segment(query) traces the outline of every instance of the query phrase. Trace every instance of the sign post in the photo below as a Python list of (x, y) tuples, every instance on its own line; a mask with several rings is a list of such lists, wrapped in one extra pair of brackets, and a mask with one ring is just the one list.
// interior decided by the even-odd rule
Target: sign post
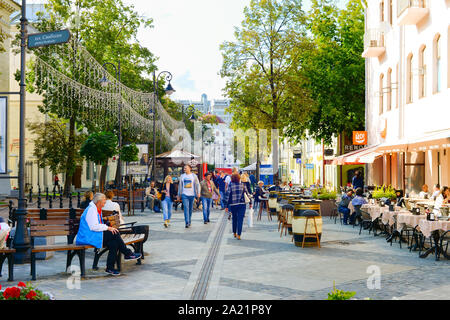
[(32, 34), (28, 35), (28, 47), (29, 49), (46, 46), (59, 44), (66, 43), (70, 40), (71, 36), (70, 32), (67, 28), (63, 30), (55, 31), (51, 32), (41, 33)]

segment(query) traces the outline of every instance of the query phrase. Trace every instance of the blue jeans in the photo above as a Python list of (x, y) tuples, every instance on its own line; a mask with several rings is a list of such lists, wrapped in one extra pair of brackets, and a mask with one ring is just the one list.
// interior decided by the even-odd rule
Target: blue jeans
[(242, 232), (243, 222), (245, 215), (246, 209), (246, 205), (244, 204), (240, 204), (242, 205), (230, 206), (230, 208), (232, 215), (232, 227), (233, 233), (235, 233), (240, 236)]
[(172, 211), (172, 202), (170, 198), (171, 197), (165, 197), (165, 198), (162, 202), (162, 207), (164, 220), (169, 220), (171, 219)]
[(185, 221), (186, 225), (192, 224), (191, 223), (191, 219), (193, 208), (193, 207), (195, 196), (187, 196), (183, 194), (182, 195), (182, 201), (184, 209), (184, 213)]
[(220, 201), (221, 209), (225, 209), (225, 202), (224, 204), (225, 192), (223, 191), (218, 192), (220, 193)]
[(212, 204), (212, 198), (207, 198), (203, 197), (201, 198), (202, 202), (203, 210), (203, 214), (204, 222), (208, 222), (209, 220), (211, 204)]

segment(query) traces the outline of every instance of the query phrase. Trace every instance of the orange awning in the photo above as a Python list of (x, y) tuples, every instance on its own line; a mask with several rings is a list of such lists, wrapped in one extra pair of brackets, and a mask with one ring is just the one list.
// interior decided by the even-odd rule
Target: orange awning
[(354, 151), (350, 153), (334, 158), (333, 163), (335, 165), (358, 165), (362, 164), (373, 163), (377, 157), (383, 156), (381, 152), (377, 152), (378, 145), (368, 147)]

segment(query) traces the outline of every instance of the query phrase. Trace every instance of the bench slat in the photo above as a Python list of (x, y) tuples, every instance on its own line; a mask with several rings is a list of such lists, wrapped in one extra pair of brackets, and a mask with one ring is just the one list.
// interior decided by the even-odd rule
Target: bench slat
[(70, 229), (69, 225), (48, 225), (44, 226), (31, 226), (31, 231), (49, 230), (54, 230), (69, 231)]
[(57, 251), (79, 250), (83, 250), (86, 249), (86, 246), (68, 245), (48, 245), (44, 246), (35, 246), (32, 250), (32, 252), (36, 253), (40, 252)]
[(70, 234), (70, 232), (68, 231), (58, 231), (54, 230), (56, 231), (31, 231), (31, 236), (34, 237), (38, 237), (55, 236), (66, 236)]
[(30, 221), (30, 225), (32, 226), (41, 225), (68, 225), (69, 223), (68, 219), (63, 220), (59, 220), (55, 219), (54, 220), (50, 219), (51, 220), (45, 220), (33, 219)]
[(3, 248), (5, 249), (0, 249), (0, 254), (2, 254), (15, 253), (16, 251), (17, 250), (13, 249)]

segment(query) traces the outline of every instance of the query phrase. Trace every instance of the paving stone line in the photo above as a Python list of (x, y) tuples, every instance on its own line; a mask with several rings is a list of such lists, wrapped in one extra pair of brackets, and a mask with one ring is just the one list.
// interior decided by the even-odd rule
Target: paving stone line
[(202, 268), (200, 272), (200, 276), (198, 279), (191, 296), (191, 300), (205, 300), (205, 296), (206, 297), (210, 279), (211, 279), (211, 275), (214, 269), (215, 264), (219, 247), (222, 240), (226, 225), (227, 225), (227, 216), (223, 215), (220, 225), (219, 229), (216, 234), (213, 242), (212, 243), (207, 256), (203, 264)]

